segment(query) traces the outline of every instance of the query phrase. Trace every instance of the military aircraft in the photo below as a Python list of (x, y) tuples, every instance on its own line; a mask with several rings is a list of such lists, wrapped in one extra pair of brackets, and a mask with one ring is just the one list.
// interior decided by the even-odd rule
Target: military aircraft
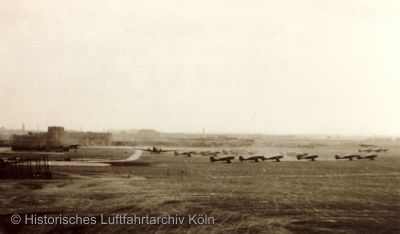
[(303, 159), (311, 161), (315, 161), (316, 158), (319, 157), (319, 156), (315, 154), (301, 153), (302, 154), (297, 154), (296, 156), (297, 160), (303, 160)]
[(175, 151), (177, 150), (164, 150), (160, 148), (154, 147), (145, 149), (141, 148), (134, 148), (136, 149), (144, 151), (147, 151), (151, 153), (151, 154), (155, 153), (153, 154), (159, 154), (164, 152), (168, 152)]
[(217, 158), (213, 156), (212, 157), (211, 155), (210, 160), (213, 163), (219, 161), (225, 161), (227, 163), (231, 163), (231, 161), (236, 157), (234, 156), (228, 156)]
[(336, 155), (335, 154), (335, 158), (336, 160), (343, 159), (348, 159), (349, 161), (353, 161), (353, 159), (358, 157), (361, 155), (351, 154), (346, 154), (342, 156)]
[(281, 159), (285, 156), (281, 155), (277, 155), (273, 156), (266, 158), (265, 156), (263, 160), (275, 160), (276, 162), (280, 162), (280, 158)]
[(380, 148), (378, 147), (371, 150), (374, 152), (378, 152), (376, 153), (382, 152), (386, 152), (389, 150), (386, 148)]
[(375, 154), (368, 154), (364, 156), (360, 156), (360, 155), (356, 158), (360, 160), (361, 159), (366, 159), (375, 160), (375, 158), (379, 155)]
[(358, 149), (358, 152), (368, 152), (368, 153), (372, 151), (374, 149), (372, 148), (368, 148), (364, 149)]
[(239, 160), (242, 162), (245, 161), (249, 161), (260, 162), (258, 161), (263, 160), (263, 162), (266, 158), (263, 156), (253, 156), (246, 158), (242, 157), (244, 156), (239, 156)]
[(246, 158), (242, 157), (244, 156), (239, 156), (239, 159), (242, 163), (242, 161), (251, 160), (249, 161), (259, 162), (261, 159), (262, 161), (269, 160), (275, 160), (276, 162), (280, 162), (280, 158), (281, 159), (285, 156), (280, 155), (277, 155), (269, 157), (261, 156), (253, 156)]

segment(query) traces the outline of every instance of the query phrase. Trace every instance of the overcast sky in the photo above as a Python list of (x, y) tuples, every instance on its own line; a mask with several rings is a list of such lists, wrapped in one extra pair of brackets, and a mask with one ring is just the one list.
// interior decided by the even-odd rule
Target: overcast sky
[(282, 134), (379, 134), (400, 135), (400, 0), (340, 0), (334, 1), (314, 0), (238, 1), (204, 0), (200, 1), (182, 0), (163, 1), (143, 0), (39, 0), (0, 0), (0, 126), (19, 129), (23, 123), (29, 128), (45, 128), (49, 125), (61, 125), (69, 129), (97, 130), (108, 129), (154, 128), (162, 131), (199, 132), (204, 128), (209, 132), (277, 133)]

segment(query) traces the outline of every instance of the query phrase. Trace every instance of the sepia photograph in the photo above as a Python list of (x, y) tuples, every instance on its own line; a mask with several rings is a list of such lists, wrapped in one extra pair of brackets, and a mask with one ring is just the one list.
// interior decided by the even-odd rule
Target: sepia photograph
[(253, 0), (249, 1), (229, 0), (70, 0), (0, 0), (0, 234), (47, 233), (305, 233), (395, 234), (400, 232), (400, 0)]

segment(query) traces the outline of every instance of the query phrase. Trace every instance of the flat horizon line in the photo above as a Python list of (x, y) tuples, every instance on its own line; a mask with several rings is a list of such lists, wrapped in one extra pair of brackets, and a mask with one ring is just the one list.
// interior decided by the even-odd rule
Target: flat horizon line
[[(126, 128), (104, 129), (100, 130), (92, 129), (88, 129), (64, 128), (68, 131), (96, 132), (117, 132), (137, 130), (148, 129), (154, 130), (161, 133), (168, 134), (181, 134), (214, 135), (250, 135), (273, 136), (298, 136), (309, 137), (313, 136), (328, 137), (348, 137), (352, 138), (371, 137), (386, 138), (384, 137), (396, 138), (400, 137), (400, 135), (384, 134), (343, 134), (335, 133), (337, 134), (329, 133), (278, 133), (256, 132), (249, 132), (251, 131), (245, 132), (246, 131), (240, 132), (234, 132), (214, 131), (204, 132), (206, 133), (201, 132), (187, 131), (188, 132), (180, 131), (167, 131), (159, 130), (152, 128)], [(47, 131), (47, 127), (46, 129), (41, 128), (37, 129), (25, 129), (25, 130), (18, 128), (9, 128), (2, 126), (5, 130), (14, 131), (25, 131), (30, 132), (28, 131), (36, 132), (38, 131), (43, 132)], [(51, 126), (59, 126), (57, 125), (48, 125)]]

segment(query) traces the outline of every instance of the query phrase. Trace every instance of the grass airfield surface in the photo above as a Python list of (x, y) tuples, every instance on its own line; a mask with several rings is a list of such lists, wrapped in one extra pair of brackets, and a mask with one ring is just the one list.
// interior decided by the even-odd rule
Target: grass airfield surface
[[(376, 160), (334, 161), (333, 154), (353, 153), (355, 148), (350, 146), (335, 146), (316, 147), (312, 149), (297, 149), (293, 151), (317, 153), (321, 155), (316, 162), (298, 161), (291, 157), (286, 157), (279, 163), (268, 161), (256, 163), (252, 162), (239, 162), (236, 158), (230, 165), (222, 162), (210, 164), (209, 157), (197, 156), (175, 156), (171, 153), (155, 154), (144, 152), (138, 161), (112, 166), (51, 166), (54, 176), (54, 180), (1, 180), (0, 185), (0, 233), (55, 232), (65, 233), (82, 232), (102, 233), (141, 232), (242, 233), (400, 233), (400, 161), (398, 148), (392, 148), (386, 153), (382, 153)], [(216, 218), (214, 225), (112, 225), (11, 225), (8, 219), (13, 213), (24, 214), (28, 213), (58, 215), (73, 215), (77, 214), (94, 216), (119, 214), (164, 216), (170, 214), (183, 216), (201, 214)], [(88, 147), (67, 154), (73, 161), (117, 160), (126, 159), (136, 151), (131, 147)], [(260, 154), (270, 152), (288, 152), (293, 150), (280, 147), (249, 147)], [(204, 148), (200, 150), (219, 150)], [(53, 155), (53, 160), (60, 155)]]

